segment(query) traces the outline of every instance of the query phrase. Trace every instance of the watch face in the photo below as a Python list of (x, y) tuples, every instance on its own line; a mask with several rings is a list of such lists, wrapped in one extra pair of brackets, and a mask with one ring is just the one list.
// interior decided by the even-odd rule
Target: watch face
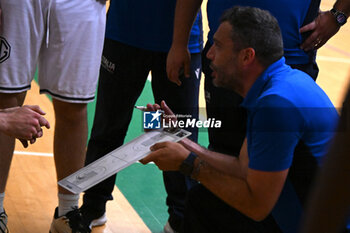
[(343, 25), (344, 23), (345, 25), (346, 19), (345, 15), (341, 14), (338, 14), (336, 17), (337, 20), (339, 24)]

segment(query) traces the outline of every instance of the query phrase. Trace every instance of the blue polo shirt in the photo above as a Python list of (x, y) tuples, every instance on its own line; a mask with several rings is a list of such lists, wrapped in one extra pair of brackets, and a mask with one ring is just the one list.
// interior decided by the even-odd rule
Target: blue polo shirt
[[(309, 156), (308, 160), (314, 160), (317, 166), (321, 161), (322, 156), (327, 152), (327, 148), (336, 128), (338, 118), (338, 114), (330, 100), (321, 88), (305, 73), (291, 68), (285, 64), (285, 58), (281, 59), (269, 66), (256, 81), (249, 91), (242, 104), (248, 110), (247, 129), (247, 136), (249, 163), (249, 168), (262, 171), (281, 171), (291, 168), (292, 164), (297, 167), (296, 170), (304, 169), (308, 173), (308, 168), (305, 163), (295, 164), (295, 150), (298, 144), (302, 143), (307, 150), (307, 153), (298, 156), (302, 156)], [(288, 177), (279, 200), (274, 208), (272, 213), (283, 232), (296, 232), (302, 209), (299, 197), (296, 192), (301, 193), (305, 193), (298, 189), (307, 189), (310, 187), (296, 187), (300, 184), (291, 184)]]
[[(282, 32), (285, 56), (287, 64), (305, 64), (309, 63), (309, 57), (304, 51), (299, 48), (302, 42), (302, 37), (298, 30), (303, 24), (309, 9), (311, 1), (316, 1), (314, 0), (238, 0), (208, 0), (207, 7), (207, 11), (210, 31), (208, 35), (208, 40), (212, 43), (213, 36), (220, 24), (220, 18), (224, 11), (235, 6), (248, 6), (255, 7), (267, 10), (277, 19)], [(313, 3), (313, 9), (309, 10), (318, 12), (318, 5)]]
[[(153, 51), (168, 52), (172, 42), (174, 22), (174, 16), (175, 12), (176, 0), (112, 0), (107, 16), (106, 29), (106, 38), (114, 40), (139, 48)], [(199, 12), (191, 31), (188, 47), (191, 53), (197, 53), (201, 52), (203, 45), (202, 16), (200, 11)]]

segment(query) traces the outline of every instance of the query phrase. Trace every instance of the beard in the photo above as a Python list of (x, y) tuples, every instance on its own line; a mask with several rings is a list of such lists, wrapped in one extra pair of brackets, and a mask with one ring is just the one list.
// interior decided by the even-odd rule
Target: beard
[(223, 88), (234, 91), (240, 93), (240, 90), (242, 90), (242, 85), (240, 77), (240, 75), (238, 75), (238, 72), (228, 73), (225, 72), (216, 66), (212, 64), (211, 63), (210, 67), (212, 70), (212, 81), (214, 86), (217, 87)]

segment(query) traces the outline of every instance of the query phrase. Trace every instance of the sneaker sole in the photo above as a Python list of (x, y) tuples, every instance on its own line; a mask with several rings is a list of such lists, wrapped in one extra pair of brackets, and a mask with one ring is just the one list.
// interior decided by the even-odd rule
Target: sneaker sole
[(104, 213), (101, 217), (92, 221), (89, 227), (90, 227), (90, 229), (93, 227), (100, 226), (104, 225), (107, 221), (106, 213)]

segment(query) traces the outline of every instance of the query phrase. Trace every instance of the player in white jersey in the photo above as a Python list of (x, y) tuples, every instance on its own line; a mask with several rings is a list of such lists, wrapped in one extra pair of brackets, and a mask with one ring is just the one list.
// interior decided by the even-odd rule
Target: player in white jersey
[[(46, 93), (51, 95), (56, 117), (54, 143), (54, 155), (58, 181), (84, 166), (87, 135), (87, 103), (93, 101), (97, 82), (104, 38), (105, 22), (105, 0), (99, 0), (15, 0), (0, 0), (1, 15), (0, 22), (0, 109), (22, 105), (36, 71), (38, 69), (38, 82), (40, 86), (40, 93)], [(54, 219), (50, 229), (51, 233), (62, 232), (90, 232), (90, 229), (79, 222), (81, 216), (78, 210), (73, 208), (78, 206), (79, 195), (73, 195), (59, 186), (58, 190), (59, 204), (55, 211)], [(14, 138), (0, 133), (0, 195), (4, 195), (5, 186), (14, 148)], [(3, 201), (0, 201), (0, 215), (3, 207)]]

